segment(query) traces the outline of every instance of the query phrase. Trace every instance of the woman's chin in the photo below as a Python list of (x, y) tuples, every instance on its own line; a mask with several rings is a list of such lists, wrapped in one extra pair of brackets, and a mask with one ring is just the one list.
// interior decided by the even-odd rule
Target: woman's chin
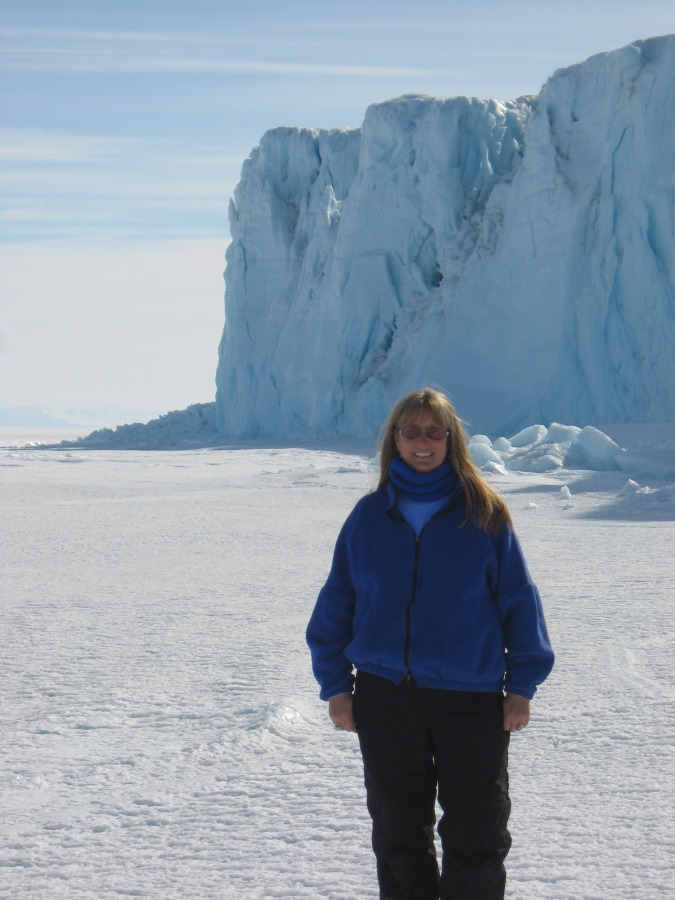
[(431, 472), (436, 470), (442, 464), (442, 460), (439, 462), (430, 458), (424, 458), (422, 459), (414, 459), (409, 464), (411, 468), (418, 472)]

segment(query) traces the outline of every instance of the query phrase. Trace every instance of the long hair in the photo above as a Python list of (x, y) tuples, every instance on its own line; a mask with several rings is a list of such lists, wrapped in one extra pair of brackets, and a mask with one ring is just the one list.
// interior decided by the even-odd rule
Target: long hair
[(377, 489), (385, 488), (390, 480), (389, 470), (391, 462), (397, 453), (395, 434), (397, 430), (412, 422), (421, 412), (430, 411), (438, 425), (448, 431), (447, 442), (447, 457), (455, 471), (464, 490), (466, 507), (466, 515), (463, 526), (471, 523), (492, 534), (496, 534), (505, 522), (512, 527), (512, 521), (506, 504), (500, 496), (484, 479), (469, 455), (466, 435), (463, 425), (449, 399), (444, 393), (429, 387), (409, 393), (398, 402), (383, 425), (380, 437), (380, 477)]

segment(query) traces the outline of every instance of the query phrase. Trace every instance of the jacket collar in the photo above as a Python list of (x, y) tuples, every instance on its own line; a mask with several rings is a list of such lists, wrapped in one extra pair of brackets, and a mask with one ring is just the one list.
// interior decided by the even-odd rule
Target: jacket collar
[[(398, 493), (396, 488), (391, 479), (387, 484), (385, 489), (387, 493), (388, 503), (386, 510), (387, 513), (390, 514), (398, 499)], [(462, 483), (458, 480), (448, 496), (448, 501), (447, 503), (440, 512), (446, 511), (454, 503), (458, 496), (464, 489)]]

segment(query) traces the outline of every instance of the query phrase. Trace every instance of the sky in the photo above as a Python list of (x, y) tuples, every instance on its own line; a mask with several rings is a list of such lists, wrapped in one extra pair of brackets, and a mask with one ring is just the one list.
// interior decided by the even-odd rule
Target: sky
[(110, 423), (213, 400), (217, 348), (224, 321), (222, 272), (229, 233), (226, 209), (243, 161), (266, 129), (280, 125), (319, 127), (359, 126), (369, 104), (414, 91), (443, 96), (465, 95), (506, 99), (537, 92), (553, 71), (641, 38), (675, 32), (675, 6), (671, 0), (570, 0), (526, 2), (503, 0), (370, 0), (331, 2), (299, 0), (219, 0), (85, 0), (3, 0), (0, 10), (0, 424), (3, 409), (43, 407), (63, 419)]

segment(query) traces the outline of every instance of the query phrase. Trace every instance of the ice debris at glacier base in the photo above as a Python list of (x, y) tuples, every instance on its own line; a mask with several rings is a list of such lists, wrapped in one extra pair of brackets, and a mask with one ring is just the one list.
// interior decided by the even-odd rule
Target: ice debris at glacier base
[(637, 448), (626, 452), (607, 435), (592, 426), (582, 428), (552, 423), (548, 429), (541, 425), (531, 425), (509, 439), (501, 437), (492, 443), (487, 435), (473, 435), (469, 442), (469, 452), (475, 464), (484, 471), (502, 475), (508, 471), (541, 473), (554, 472), (560, 468), (597, 471), (616, 471), (660, 479), (675, 477), (675, 448), (667, 445), (657, 448)]
[[(227, 251), (226, 318), (217, 371), (217, 427), (226, 437), (294, 437), (313, 434), (374, 435), (394, 402), (406, 391), (429, 383), (443, 387), (473, 430), (509, 434), (534, 421), (613, 422), (665, 422), (675, 420), (675, 238), (673, 227), (675, 152), (675, 36), (640, 41), (555, 73), (537, 96), (507, 102), (406, 96), (368, 108), (362, 129), (321, 130), (284, 128), (268, 131), (246, 161), (230, 209), (232, 242)], [(605, 452), (584, 440), (570, 445), (594, 460)], [(554, 465), (555, 451), (548, 460), (522, 452), (520, 465)]]
[[(636, 425), (628, 449), (622, 448), (606, 434), (592, 426), (579, 427), (554, 423), (548, 427), (538, 424), (528, 426), (509, 438), (502, 436), (493, 441), (488, 435), (476, 434), (469, 438), (469, 451), (475, 464), (485, 473), (503, 474), (507, 472), (554, 473), (558, 470), (614, 471), (641, 478), (649, 478), (663, 482), (675, 477), (675, 438), (671, 435), (656, 441), (634, 440), (645, 427)], [(115, 429), (101, 429), (75, 441), (63, 441), (53, 446), (84, 449), (184, 449), (234, 444), (232, 439), (227, 439), (217, 430), (215, 403), (194, 404), (185, 410), (170, 412), (145, 424), (136, 423), (119, 426)]]
[(207, 446), (218, 439), (215, 402), (193, 404), (182, 410), (171, 411), (146, 423), (135, 423), (119, 425), (114, 429), (102, 428), (74, 441), (62, 441), (60, 445), (92, 448), (164, 448), (177, 447), (181, 448)]
[[(630, 476), (615, 498), (612, 515), (643, 518), (675, 518), (675, 459), (675, 437), (671, 426), (668, 436), (653, 441), (641, 438), (646, 426), (633, 426), (629, 449), (623, 449), (607, 435), (592, 426), (580, 427), (552, 423), (549, 428), (538, 424), (527, 427), (509, 438), (502, 436), (493, 441), (485, 434), (474, 434), (469, 441), (469, 451), (476, 465), (488, 476), (505, 476), (511, 473), (532, 473), (551, 476), (591, 471), (601, 473), (623, 473)], [(183, 450), (199, 448), (236, 446), (240, 442), (225, 439), (216, 429), (215, 403), (194, 405), (184, 410), (171, 412), (145, 424), (136, 423), (95, 431), (86, 437), (51, 445), (50, 449), (76, 448), (82, 450)], [(575, 509), (574, 497), (567, 485), (562, 485), (559, 498), (564, 509)], [(379, 456), (374, 456), (366, 468), (374, 474), (379, 469)], [(360, 449), (352, 447), (352, 452), (362, 453), (368, 449), (363, 441)], [(655, 487), (639, 484), (638, 479), (649, 479)], [(40, 449), (46, 445), (31, 445), (30, 450)], [(606, 508), (599, 513), (601, 517), (607, 514)], [(532, 503), (529, 508), (536, 509), (538, 504)]]
[[(628, 450), (623, 449), (607, 435), (592, 426), (582, 428), (552, 423), (548, 429), (541, 425), (528, 426), (510, 439), (501, 437), (493, 442), (485, 435), (474, 435), (469, 441), (469, 452), (475, 464), (486, 474), (506, 476), (510, 472), (550, 474), (572, 471), (621, 472), (632, 475), (620, 491), (613, 504), (614, 516), (672, 518), (675, 514), (675, 483), (663, 483), (675, 478), (675, 440), (670, 439), (656, 444), (640, 442)], [(574, 509), (574, 498), (568, 485), (562, 485), (559, 497), (565, 509)], [(637, 477), (662, 483), (656, 487), (642, 486), (636, 481)], [(537, 505), (532, 503), (529, 508), (536, 509)]]

